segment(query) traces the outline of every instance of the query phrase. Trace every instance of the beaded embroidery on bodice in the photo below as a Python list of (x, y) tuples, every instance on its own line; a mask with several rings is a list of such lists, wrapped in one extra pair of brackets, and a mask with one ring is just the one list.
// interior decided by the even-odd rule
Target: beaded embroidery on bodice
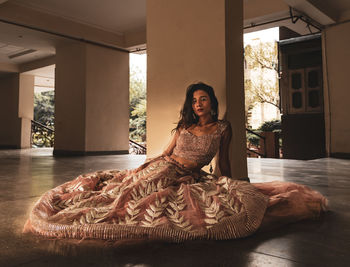
[(183, 127), (178, 138), (176, 142), (176, 145), (173, 151), (174, 155), (191, 161), (196, 162), (201, 166), (208, 165), (213, 158), (216, 154), (220, 146), (220, 142), (223, 131), (227, 128), (228, 122), (226, 121), (218, 121), (218, 125), (217, 129), (214, 133), (198, 136), (193, 134)]

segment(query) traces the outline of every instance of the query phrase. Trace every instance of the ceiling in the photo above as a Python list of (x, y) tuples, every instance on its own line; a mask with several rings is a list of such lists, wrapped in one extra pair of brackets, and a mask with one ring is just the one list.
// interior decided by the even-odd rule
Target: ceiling
[[(0, 0), (0, 10), (3, 5), (10, 4), (16, 6), (28, 8), (49, 15), (109, 32), (119, 36), (123, 36), (129, 33), (141, 31), (145, 32), (146, 26), (146, 0), (36, 0)], [(66, 42), (72, 42), (72, 40), (55, 35), (1, 22), (0, 23), (0, 64), (8, 64), (19, 65), (23, 64), (55, 55), (55, 47)], [(306, 13), (309, 13), (310, 4), (317, 7), (321, 14), (334, 21), (347, 14), (350, 16), (350, 0), (280, 0), (290, 6), (297, 7)], [(287, 15), (282, 13), (273, 15), (245, 21), (245, 25), (249, 25), (266, 20), (272, 20)], [(295, 25), (288, 21), (285, 21), (276, 26), (286, 26), (291, 25), (298, 29), (305, 31), (305, 25), (300, 21)], [(48, 75), (53, 77), (53, 67), (45, 70), (41, 69), (40, 76)], [(255, 0), (244, 0), (246, 4)], [(258, 26), (250, 30), (256, 30), (260, 29)], [(265, 28), (277, 25), (266, 25)]]
[[(39, 80), (43, 80), (43, 78), (51, 78), (48, 80), (54, 79), (55, 67), (55, 65), (51, 65), (44, 67), (29, 71), (25, 72), (27, 74), (35, 75)], [(40, 78), (42, 79), (39, 79)]]
[(338, 19), (344, 15), (345, 13), (349, 12), (350, 8), (350, 1), (348, 0), (309, 0), (309, 2), (317, 6), (318, 6), (324, 11), (330, 10), (333, 13), (338, 17)]
[(135, 31), (141, 29), (145, 29), (146, 25), (146, 0), (76, 0), (13, 0), (10, 2), (35, 9), (39, 11), (57, 16), (104, 30), (119, 34)]
[(18, 26), (8, 24), (4, 23), (0, 23), (0, 62), (4, 63), (15, 64), (20, 64), (47, 57), (55, 55), (55, 47), (58, 45), (70, 40), (50, 34), (44, 33), (37, 31)]

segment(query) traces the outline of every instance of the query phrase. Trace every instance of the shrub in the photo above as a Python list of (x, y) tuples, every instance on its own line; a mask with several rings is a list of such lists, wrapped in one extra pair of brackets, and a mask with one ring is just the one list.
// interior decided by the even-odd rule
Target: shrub
[(281, 120), (270, 120), (272, 121), (267, 121), (262, 124), (258, 129), (259, 131), (272, 132), (280, 132), (281, 130)]
[[(258, 136), (251, 133), (247, 132), (246, 136), (248, 143), (249, 143), (254, 146), (258, 147), (259, 146), (259, 142), (260, 138)], [(253, 130), (255, 131), (253, 132), (256, 132), (258, 134), (262, 131)]]

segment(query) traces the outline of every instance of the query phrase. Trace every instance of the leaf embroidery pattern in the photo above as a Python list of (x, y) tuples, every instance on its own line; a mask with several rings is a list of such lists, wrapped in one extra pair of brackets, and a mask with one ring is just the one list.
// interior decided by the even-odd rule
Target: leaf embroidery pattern
[(142, 226), (147, 227), (153, 227), (157, 226), (161, 224), (161, 216), (167, 204), (166, 203), (166, 197), (162, 197), (159, 201), (157, 195), (154, 203), (149, 205), (149, 208), (146, 209), (146, 213), (144, 215), (145, 220), (142, 221)]
[(219, 197), (221, 201), (221, 205), (225, 208), (225, 212), (230, 213), (228, 214), (233, 215), (241, 212), (241, 203), (231, 194), (221, 194), (217, 196)]
[(184, 199), (184, 186), (182, 185), (176, 193), (174, 191), (170, 193), (169, 197), (170, 199), (169, 203), (168, 203), (170, 207), (167, 208), (168, 217), (171, 222), (176, 226), (182, 230), (187, 231), (191, 231), (192, 227), (192, 226), (189, 221), (185, 219), (183, 215), (180, 215), (180, 211), (182, 211), (186, 206)]
[(53, 207), (56, 211), (60, 211), (64, 209), (66, 209), (71, 206), (75, 206), (76, 204), (81, 202), (81, 201), (90, 197), (92, 193), (90, 192), (83, 192), (80, 194), (78, 194), (73, 197), (74, 198), (69, 198), (65, 200), (58, 200), (53, 203)]
[(238, 182), (234, 180), (230, 179), (226, 177), (221, 177), (217, 182), (217, 184), (221, 185), (225, 190), (219, 190), (221, 191), (219, 195), (217, 196), (221, 199), (221, 203), (225, 208), (225, 212), (226, 212), (232, 215), (235, 214), (240, 213), (242, 208), (241, 197), (242, 196), (241, 192), (237, 191), (238, 185), (237, 187)]
[(127, 213), (125, 216), (123, 221), (121, 218), (118, 218), (118, 224), (123, 225), (135, 225), (139, 222), (135, 220), (139, 214), (141, 210), (142, 209), (138, 208), (137, 209), (139, 202), (135, 201), (136, 200), (132, 200), (128, 202), (128, 206), (126, 209)]
[[(209, 201), (209, 206), (204, 208), (204, 211), (206, 215), (207, 218), (203, 220), (209, 225), (205, 226), (208, 228), (210, 228), (215, 224), (221, 221), (222, 218), (224, 217), (225, 213), (222, 209), (220, 212), (220, 207), (219, 203), (216, 202), (215, 199), (212, 199), (211, 204)], [(210, 199), (209, 197), (208, 199)]]
[[(70, 205), (60, 211), (62, 213), (64, 213), (72, 211), (72, 210), (96, 206), (95, 202), (96, 198), (92, 196), (91, 195), (90, 197), (91, 193), (86, 196), (80, 199), (77, 199), (77, 196), (73, 197), (78, 200), (73, 203), (73, 200)], [(98, 196), (99, 200), (100, 199), (104, 196)], [(87, 197), (86, 198), (86, 199), (83, 198)], [(63, 204), (64, 203), (60, 204), (63, 205)], [(72, 200), (71, 198), (70, 200)]]
[(111, 198), (115, 198), (119, 197), (127, 186), (127, 184), (120, 184), (122, 185), (118, 185), (107, 191), (106, 190), (106, 194), (110, 196)]
[(207, 225), (206, 226), (208, 229), (212, 227), (219, 222), (225, 217), (225, 211), (221, 210), (220, 209), (220, 201), (218, 201), (218, 197), (214, 195), (218, 194), (217, 190), (212, 189), (212, 190), (207, 191), (208, 188), (203, 188), (207, 186), (208, 185), (202, 184), (197, 184), (192, 186), (191, 191), (198, 203), (206, 217), (204, 220)]
[(149, 181), (141, 180), (140, 185), (138, 187), (138, 192), (141, 197), (146, 197), (153, 193), (158, 191), (157, 187), (154, 181)]
[(134, 187), (132, 191), (131, 190), (131, 195), (134, 201), (137, 201), (143, 198), (142, 197), (141, 193), (139, 193), (139, 191)]
[(97, 210), (98, 209), (93, 208), (91, 209), (80, 217), (79, 222), (78, 220), (74, 220), (73, 225), (77, 225), (82, 224), (80, 225), (87, 224), (93, 224), (98, 223), (105, 219), (107, 216), (109, 212), (109, 210), (107, 206), (106, 208)]

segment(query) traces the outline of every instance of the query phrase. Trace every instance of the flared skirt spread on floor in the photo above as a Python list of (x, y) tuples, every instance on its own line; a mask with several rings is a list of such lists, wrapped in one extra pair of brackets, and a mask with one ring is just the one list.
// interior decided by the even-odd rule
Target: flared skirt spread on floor
[(105, 239), (109, 240), (138, 239), (165, 240), (175, 242), (198, 239), (211, 239), (218, 240), (244, 237), (253, 234), (261, 225), (279, 222), (289, 222), (307, 218), (317, 218), (321, 211), (325, 209), (326, 200), (321, 194), (304, 186), (292, 183), (277, 182), (254, 184), (229, 178), (224, 176), (217, 178), (204, 172), (199, 174), (186, 169), (168, 159), (160, 157), (148, 162), (133, 170), (115, 170), (103, 171), (82, 175), (45, 193), (36, 203), (25, 226), (25, 231), (29, 231), (50, 237)]

